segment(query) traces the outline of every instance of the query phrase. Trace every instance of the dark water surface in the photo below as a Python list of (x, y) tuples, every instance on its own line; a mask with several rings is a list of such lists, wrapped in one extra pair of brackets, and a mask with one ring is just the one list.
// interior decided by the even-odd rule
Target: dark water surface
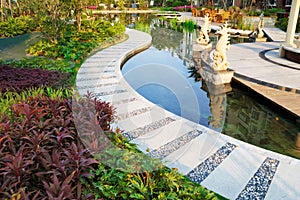
[(29, 33), (18, 36), (11, 38), (0, 38), (0, 59), (4, 60), (9, 59), (20, 59), (26, 56), (25, 49), (26, 49), (31, 45), (32, 45), (38, 41), (39, 39), (40, 33), (36, 32), (34, 33)]

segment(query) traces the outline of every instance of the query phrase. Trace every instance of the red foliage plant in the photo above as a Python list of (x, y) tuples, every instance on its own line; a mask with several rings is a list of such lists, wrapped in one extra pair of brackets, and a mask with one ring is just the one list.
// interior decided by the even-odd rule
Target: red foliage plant
[(63, 73), (59, 71), (51, 71), (42, 69), (20, 68), (13, 68), (9, 66), (5, 65), (0, 67), (0, 92), (13, 91), (19, 92), (23, 90), (28, 88), (45, 86), (45, 87), (49, 86), (54, 88), (58, 88), (63, 87), (68, 85), (70, 74), (68, 73)]
[[(90, 176), (89, 171), (95, 167), (98, 163), (84, 146), (78, 135), (75, 125), (75, 119), (80, 117), (78, 114), (73, 117), (72, 106), (73, 102), (67, 99), (59, 98), (53, 100), (48, 97), (41, 96), (36, 98), (30, 98), (26, 101), (22, 101), (13, 105), (12, 110), (9, 115), (4, 115), (0, 124), (0, 199), (10, 199), (17, 194), (24, 199), (85, 199), (90, 197), (82, 195), (82, 187), (80, 179), (84, 177)], [(113, 120), (113, 112), (109, 104), (88, 98), (82, 98), (81, 102), (88, 102), (89, 105), (93, 105), (94, 113), (89, 112), (90, 116), (94, 116), (97, 122), (97, 126), (101, 125), (103, 130), (108, 130), (111, 120)], [(82, 116), (80, 120), (84, 120)]]

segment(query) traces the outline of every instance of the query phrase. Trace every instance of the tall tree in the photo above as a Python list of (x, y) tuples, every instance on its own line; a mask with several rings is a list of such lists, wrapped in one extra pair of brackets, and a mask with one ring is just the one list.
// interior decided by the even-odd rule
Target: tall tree
[(8, 5), (10, 12), (11, 17), (13, 17), (13, 9), (11, 0), (8, 0)]
[(95, 3), (97, 3), (100, 1), (90, 0), (71, 0), (70, 2), (69, 9), (73, 11), (72, 15), (75, 16), (76, 20), (76, 22), (78, 30), (82, 29), (81, 28), (82, 18), (83, 13), (87, 13), (87, 9), (86, 9), (88, 5), (91, 5)]
[(1, 20), (3, 21), (7, 20), (7, 16), (6, 5), (6, 1), (5, 0), (1, 0)]
[(65, 3), (65, 1), (59, 0), (35, 0), (35, 7), (38, 11), (37, 16), (41, 29), (41, 31), (46, 38), (55, 43), (57, 43), (58, 39), (64, 32), (66, 27), (68, 15), (69, 13), (68, 8), (68, 4)]

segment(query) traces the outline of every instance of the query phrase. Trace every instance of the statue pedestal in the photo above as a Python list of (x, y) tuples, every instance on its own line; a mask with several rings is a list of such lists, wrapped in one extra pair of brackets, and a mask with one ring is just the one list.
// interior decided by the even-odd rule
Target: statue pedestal
[(199, 72), (201, 77), (208, 83), (218, 86), (218, 85), (222, 85), (230, 83), (234, 74), (234, 70), (228, 70), (230, 69), (222, 70), (217, 70), (213, 67), (214, 65), (213, 60), (211, 56), (211, 52), (207, 51), (203, 51), (201, 55), (201, 68), (199, 68)]
[(266, 42), (267, 40), (267, 38), (265, 37), (261, 38), (255, 38), (255, 42)]
[(211, 49), (212, 49), (212, 43), (207, 43), (209, 44), (194, 44), (193, 47), (193, 52), (199, 52), (200, 50), (200, 52), (204, 50)]
[(234, 71), (232, 70), (230, 70), (216, 71), (210, 67), (204, 66), (203, 65), (201, 77), (207, 82), (211, 83), (214, 85), (221, 85), (230, 83), (234, 74)]

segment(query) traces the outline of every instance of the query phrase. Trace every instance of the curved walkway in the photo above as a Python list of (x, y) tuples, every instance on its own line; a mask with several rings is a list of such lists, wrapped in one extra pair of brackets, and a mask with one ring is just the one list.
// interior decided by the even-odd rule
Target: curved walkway
[(235, 70), (237, 76), (251, 81), (260, 83), (264, 85), (269, 86), (283, 90), (288, 91), (292, 91), (300, 94), (300, 64), (295, 63), (279, 57), (279, 53), (278, 50), (281, 44), (277, 42), (257, 42), (255, 43), (243, 43), (232, 45), (228, 53), (228, 60), (230, 64), (231, 69)]
[(124, 136), (138, 145), (141, 151), (153, 157), (162, 159), (168, 167), (178, 168), (179, 172), (186, 175), (192, 180), (230, 199), (299, 199), (300, 193), (300, 160), (295, 159), (256, 147), (219, 133), (170, 113), (145, 99), (134, 91), (123, 78), (120, 68), (122, 62), (129, 56), (148, 47), (151, 43), (151, 37), (147, 34), (133, 30), (127, 30), (129, 40), (103, 50), (88, 58), (83, 64), (78, 73), (76, 83), (80, 94), (84, 95), (88, 91), (94, 92), (98, 98), (110, 102), (116, 109), (118, 120), (116, 125), (125, 131)]

